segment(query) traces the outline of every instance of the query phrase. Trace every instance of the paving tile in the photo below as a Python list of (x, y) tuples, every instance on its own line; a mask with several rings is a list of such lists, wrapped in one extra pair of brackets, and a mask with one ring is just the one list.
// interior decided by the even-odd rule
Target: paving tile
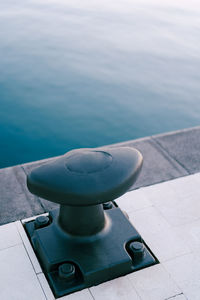
[(199, 172), (200, 170), (200, 143), (199, 145), (200, 137), (200, 127), (196, 127), (198, 128), (192, 128), (172, 133), (170, 133), (163, 135), (156, 136), (154, 137), (155, 139), (169, 154), (187, 170), (191, 173)]
[(143, 193), (142, 189), (136, 189), (138, 190), (128, 192), (122, 196), (117, 199), (116, 200), (116, 201), (120, 208), (126, 211), (127, 213), (132, 212), (137, 210), (142, 209), (146, 207), (152, 206), (152, 204), (149, 200), (146, 194), (144, 193)]
[(137, 300), (141, 299), (136, 292), (134, 288), (130, 283), (127, 277), (128, 276), (124, 276), (104, 283), (90, 288), (91, 293), (93, 296), (95, 300), (128, 300), (132, 299)]
[[(150, 187), (146, 191), (148, 198), (158, 209), (166, 219), (172, 226), (177, 226), (189, 223), (199, 219), (200, 217), (200, 202), (199, 200), (200, 196), (200, 192), (199, 188), (200, 182), (199, 176), (193, 175), (187, 176), (166, 182)], [(145, 192), (145, 189), (142, 191)]]
[(0, 213), (0, 224), (4, 224), (34, 215), (44, 212), (40, 204), (36, 198), (28, 192), (25, 182), (26, 182), (26, 177), (24, 171), (18, 166), (15, 167), (7, 168), (0, 170), (0, 204), (1, 208)]
[(0, 300), (7, 300), (11, 299), (14, 300), (25, 300), (29, 299), (34, 300), (47, 300), (43, 292), (36, 275), (33, 269), (23, 245), (16, 245), (16, 246), (2, 250), (0, 252), (0, 267), (1, 265), (0, 274)]
[(186, 175), (189, 173), (179, 164), (170, 156), (155, 142), (150, 138), (146, 138), (119, 144), (117, 145), (134, 147), (139, 150), (142, 154), (144, 159), (142, 170), (136, 182), (131, 189), (139, 188), (138, 187), (151, 185), (156, 183), (161, 182), (182, 176)]
[[(89, 293), (89, 289), (84, 289), (84, 290), (77, 292), (74, 293), (66, 296), (60, 297), (59, 300), (94, 300), (90, 292)], [(50, 300), (54, 300), (55, 298), (47, 281), (46, 278), (43, 273), (37, 275), (43, 290), (45, 294), (47, 299)]]
[(89, 290), (90, 289), (85, 289), (83, 290), (69, 295), (59, 298), (59, 300), (94, 300), (94, 299), (91, 294)]
[(200, 298), (200, 259), (198, 251), (197, 253), (192, 253), (178, 257), (167, 262), (163, 263), (164, 266), (171, 276), (176, 282), (177, 284), (183, 292), (187, 299), (192, 300), (199, 300)]
[(185, 242), (181, 238), (178, 233), (174, 232), (173, 228), (160, 213), (155, 207), (149, 207), (141, 210), (136, 211), (132, 213), (129, 213), (130, 220), (142, 236), (144, 240), (156, 256), (158, 260), (162, 262), (173, 258), (180, 255), (191, 252), (191, 250)]
[(16, 228), (14, 223), (9, 223), (11, 224), (8, 224), (0, 226), (0, 250), (8, 248), (14, 246), (18, 244), (21, 244), (22, 242), (21, 238)]
[[(192, 286), (194, 287), (186, 289), (185, 294), (187, 300), (199, 300), (200, 298), (200, 291), (199, 287)], [(175, 299), (170, 299), (173, 300)]]
[(132, 273), (128, 275), (128, 278), (131, 283), (134, 287), (138, 294), (141, 298), (143, 300), (161, 300), (169, 298), (181, 293), (181, 291), (174, 281), (172, 280), (170, 276), (164, 268), (160, 265), (157, 265), (150, 267), (137, 272)]
[(30, 260), (32, 264), (36, 274), (38, 274), (42, 272), (42, 270), (38, 260), (35, 254), (28, 238), (25, 231), (23, 226), (20, 221), (16, 221), (15, 224), (18, 231), (20, 235)]
[[(167, 205), (167, 204), (169, 200), (170, 199), (174, 197), (174, 192), (170, 185), (169, 184), (170, 181), (165, 181), (167, 182), (164, 182), (153, 185), (146, 187), (140, 188), (140, 189), (150, 203), (156, 207), (163, 205)], [(173, 179), (173, 181), (175, 180), (177, 179)]]
[(167, 299), (164, 300), (186, 300), (189, 298), (185, 298), (187, 297), (183, 294), (179, 294), (181, 295), (177, 295), (173, 297), (171, 297)]
[(48, 283), (44, 274), (42, 273), (41, 273), (37, 275), (37, 277), (39, 281), (45, 295), (48, 300), (55, 300), (55, 298)]
[(197, 220), (197, 221), (184, 225), (176, 227), (174, 227), (174, 232), (176, 232), (181, 238), (185, 245), (190, 248), (192, 252), (199, 251), (200, 251), (200, 220)]

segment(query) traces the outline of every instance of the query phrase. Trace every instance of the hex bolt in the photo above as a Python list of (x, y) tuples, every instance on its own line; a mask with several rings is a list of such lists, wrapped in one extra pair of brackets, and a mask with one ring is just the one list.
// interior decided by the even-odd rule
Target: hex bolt
[(61, 265), (60, 265), (58, 270), (59, 274), (60, 279), (61, 278), (69, 281), (75, 278), (75, 266), (73, 264), (69, 263), (65, 263)]
[(143, 243), (142, 242), (134, 241), (136, 242), (131, 242), (129, 246), (129, 248), (133, 254), (134, 258), (136, 261), (141, 260), (144, 256), (145, 247)]
[(114, 206), (113, 205), (111, 201), (105, 203), (103, 203), (103, 207), (105, 210), (110, 209)]
[(40, 216), (36, 218), (35, 221), (35, 228), (37, 229), (45, 226), (49, 224), (49, 217), (45, 216)]

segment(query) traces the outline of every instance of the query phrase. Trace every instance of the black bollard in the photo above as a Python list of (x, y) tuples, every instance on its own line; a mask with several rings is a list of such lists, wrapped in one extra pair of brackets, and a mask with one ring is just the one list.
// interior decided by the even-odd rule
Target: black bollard
[[(140, 235), (117, 206), (112, 201), (125, 193), (134, 183), (142, 167), (142, 155), (136, 149), (128, 147), (121, 147), (117, 148), (81, 149), (71, 151), (61, 157), (34, 169), (27, 177), (27, 186), (32, 193), (53, 202), (60, 204), (60, 209), (50, 212), (49, 217), (50, 221), (45, 227), (39, 228), (31, 223), (25, 224), (36, 252), (56, 296), (60, 296), (128, 273), (148, 265), (154, 264), (156, 261), (145, 246), (142, 258), (134, 259), (134, 251), (128, 246), (135, 242), (143, 243)], [(67, 275), (60, 275), (65, 271)]]

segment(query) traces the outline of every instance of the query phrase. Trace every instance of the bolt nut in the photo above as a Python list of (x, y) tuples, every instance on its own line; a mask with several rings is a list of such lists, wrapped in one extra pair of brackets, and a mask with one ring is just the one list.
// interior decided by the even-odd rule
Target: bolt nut
[(40, 216), (36, 218), (35, 221), (35, 228), (37, 229), (45, 226), (49, 224), (49, 217), (45, 216)]
[(129, 248), (131, 251), (135, 260), (138, 261), (136, 260), (141, 260), (144, 256), (145, 247), (143, 243), (142, 242), (134, 241), (136, 242), (132, 242), (129, 247)]
[(69, 281), (74, 279), (75, 277), (75, 266), (73, 264), (69, 263), (65, 263), (65, 264), (60, 265), (58, 270), (59, 274), (60, 279), (61, 278)]
[(111, 201), (105, 203), (103, 203), (103, 207), (105, 210), (110, 209), (114, 206), (113, 205)]

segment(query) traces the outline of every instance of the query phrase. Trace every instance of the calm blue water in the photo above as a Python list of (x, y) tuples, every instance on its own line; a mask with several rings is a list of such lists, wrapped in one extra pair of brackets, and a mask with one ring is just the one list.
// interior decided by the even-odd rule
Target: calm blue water
[(91, 1), (59, 0), (5, 0), (0, 2), (0, 167), (36, 160), (64, 153), (70, 149), (80, 147), (93, 147), (127, 140), (172, 130), (193, 126), (200, 125), (200, 1), (168, 0), (129, 0), (114, 1), (100, 0)]

